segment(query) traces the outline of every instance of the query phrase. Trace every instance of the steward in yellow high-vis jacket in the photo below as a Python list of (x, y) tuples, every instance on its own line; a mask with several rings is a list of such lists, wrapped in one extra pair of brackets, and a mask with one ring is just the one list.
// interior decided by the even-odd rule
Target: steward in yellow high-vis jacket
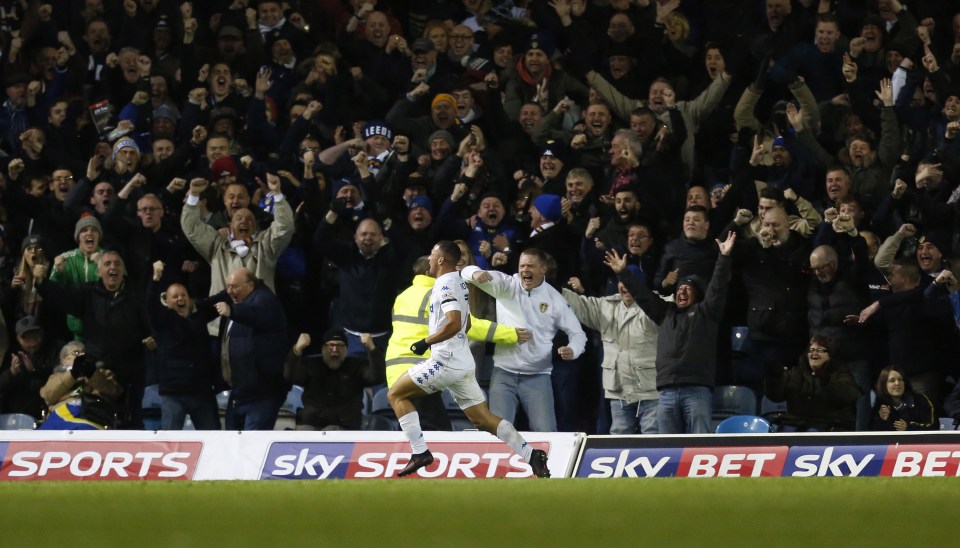
[[(411, 345), (428, 336), (429, 332), (428, 320), (429, 312), (428, 308), (435, 278), (422, 274), (416, 274), (413, 280), (412, 285), (399, 294), (394, 303), (392, 314), (392, 334), (389, 340), (385, 358), (386, 368), (386, 379), (388, 387), (392, 386), (399, 376), (413, 365), (429, 358), (429, 350), (422, 356), (415, 355), (410, 349)], [(469, 340), (492, 342), (500, 344), (515, 344), (519, 341), (517, 328), (478, 318), (470, 314), (470, 328), (467, 334)]]

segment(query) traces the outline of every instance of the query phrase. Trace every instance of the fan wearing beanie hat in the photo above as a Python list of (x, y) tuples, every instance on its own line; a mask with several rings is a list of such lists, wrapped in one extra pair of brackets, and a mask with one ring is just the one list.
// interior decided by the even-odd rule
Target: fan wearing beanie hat
[(578, 252), (575, 246), (570, 246), (570, 234), (563, 216), (563, 212), (560, 196), (552, 194), (542, 194), (534, 199), (529, 209), (531, 233), (524, 246), (525, 250), (529, 248), (536, 248), (549, 254), (556, 262), (556, 280), (566, 281), (571, 277), (577, 275), (577, 260)]
[(456, 109), (456, 102), (455, 98), (451, 95), (446, 93), (438, 93), (434, 98), (431, 104), (431, 108), (436, 107), (438, 104), (446, 102), (452, 108)]
[(348, 217), (354, 223), (358, 222), (368, 216), (368, 213), (364, 199), (364, 193), (360, 184), (353, 180), (348, 178), (342, 178), (333, 182), (331, 189), (333, 197), (333, 201), (331, 205), (331, 213)]
[(455, 99), (452, 95), (445, 93), (438, 93), (431, 102), (431, 117), (435, 126), (439, 129), (448, 129), (459, 124), (457, 116), (457, 104)]
[[(22, 241), (21, 246), (21, 250), (25, 250), (30, 247), (37, 246), (41, 251), (43, 248), (43, 240), (40, 235), (36, 234), (30, 234), (25, 237)], [(1, 232), (5, 235), (6, 233), (5, 228)]]
[(861, 26), (861, 32), (860, 36), (863, 40), (862, 50), (869, 54), (875, 54), (882, 49), (885, 40), (887, 36), (887, 28), (886, 23), (880, 15), (874, 14), (868, 14), (864, 19)]
[(945, 256), (949, 254), (950, 249), (949, 244), (949, 239), (944, 237), (944, 235), (936, 231), (928, 231), (918, 238), (917, 244), (916, 255), (919, 268), (926, 274), (931, 275), (935, 275), (945, 268), (944, 260)]
[(536, 33), (532, 34), (526, 46), (525, 54), (532, 50), (541, 50), (548, 58), (553, 55), (555, 48), (554, 40), (548, 32), (540, 30)]
[(562, 216), (561, 197), (551, 194), (543, 194), (534, 199), (531, 211), (531, 228), (535, 229), (549, 223), (556, 223)]
[[(23, 238), (21, 245), (22, 256), (19, 264), (14, 270), (12, 278), (13, 287), (33, 287), (33, 270), (35, 266), (42, 264), (47, 264), (47, 257), (44, 250), (44, 240), (39, 234), (29, 234)], [(4, 228), (3, 233), (5, 238), (9, 235)]]
[(139, 167), (141, 153), (138, 145), (134, 139), (129, 137), (123, 137), (115, 142), (112, 148), (112, 155), (114, 162), (114, 170), (119, 174), (135, 173)]
[[(553, 70), (550, 60), (554, 50), (553, 38), (547, 33), (539, 30), (531, 35), (529, 40), (526, 44), (523, 53), (517, 61), (517, 72), (524, 83), (532, 88), (547, 84), (553, 74)], [(548, 102), (551, 106), (556, 104), (561, 97), (550, 97)], [(527, 96), (534, 97), (529, 92)]]
[(541, 148), (541, 155), (539, 160), (540, 174), (543, 180), (541, 187), (542, 191), (546, 194), (554, 194), (561, 195), (566, 193), (566, 171), (565, 166), (568, 162), (568, 158), (567, 147), (561, 140), (549, 139), (544, 147)]
[(222, 191), (228, 186), (236, 182), (238, 175), (238, 168), (236, 162), (232, 156), (226, 155), (215, 160), (211, 165), (211, 178), (215, 185)]
[[(67, 287), (80, 285), (90, 282), (95, 282), (100, 279), (98, 260), (104, 250), (100, 245), (103, 234), (101, 224), (95, 216), (86, 213), (75, 224), (74, 237), (78, 247), (55, 257), (50, 275), (50, 280)], [(70, 331), (76, 336), (83, 336), (83, 325), (81, 319), (68, 314), (66, 323)]]
[(75, 225), (74, 236), (74, 240), (78, 243), (80, 250), (87, 255), (91, 255), (95, 252), (102, 237), (102, 226), (96, 217), (88, 214), (81, 217)]
[(415, 231), (420, 231), (428, 228), (432, 222), (433, 207), (432, 200), (428, 197), (424, 195), (418, 195), (410, 199), (408, 206), (408, 223), (411, 229)]
[(440, 129), (432, 133), (428, 139), (431, 160), (436, 163), (440, 163), (450, 156), (457, 145), (453, 136), (448, 130)]
[(385, 139), (385, 144), (381, 145), (385, 148), (388, 147), (393, 137), (393, 133), (383, 120), (370, 120), (365, 125), (362, 133), (364, 140), (369, 141), (374, 138), (379, 137)]
[(371, 173), (376, 176), (391, 153), (390, 148), (393, 135), (391, 130), (383, 120), (370, 120), (364, 126), (362, 135), (365, 142), (367, 155), (368, 167)]
[[(342, 328), (330, 328), (320, 336), (311, 337), (309, 333), (301, 333), (286, 360), (289, 375), (287, 381), (303, 386), (303, 403), (302, 416), (296, 430), (360, 430), (362, 422), (362, 401), (364, 388), (377, 381), (377, 372), (369, 359), (348, 356), (348, 336)], [(315, 351), (307, 352), (312, 343)]]
[(693, 274), (684, 277), (677, 282), (677, 292), (679, 293), (681, 286), (686, 286), (693, 291), (693, 295), (698, 303), (700, 301), (704, 298), (705, 292), (705, 285), (703, 280), (700, 276)]
[(151, 130), (154, 140), (161, 139), (160, 138), (174, 140), (179, 118), (179, 114), (171, 104), (163, 103), (153, 110), (151, 126)]
[(646, 284), (646, 275), (640, 266), (631, 264), (626, 267), (627, 272), (628, 272), (642, 282)]

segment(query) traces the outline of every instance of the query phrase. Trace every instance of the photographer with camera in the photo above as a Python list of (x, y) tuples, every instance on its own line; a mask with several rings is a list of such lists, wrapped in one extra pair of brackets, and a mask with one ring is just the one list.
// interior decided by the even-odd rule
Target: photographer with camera
[(40, 390), (40, 395), (49, 407), (49, 413), (38, 429), (47, 430), (82, 430), (116, 428), (119, 401), (123, 391), (113, 371), (104, 368), (102, 363), (85, 354), (83, 343), (69, 342), (60, 351), (60, 363)]

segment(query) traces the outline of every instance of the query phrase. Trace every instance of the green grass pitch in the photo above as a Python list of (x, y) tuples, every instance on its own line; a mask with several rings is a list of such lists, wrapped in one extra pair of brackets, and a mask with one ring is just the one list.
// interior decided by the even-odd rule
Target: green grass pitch
[(949, 546), (958, 541), (960, 480), (948, 478), (763, 478), (755, 479), (481, 480), (386, 480), (364, 481), (13, 483), (0, 484), (0, 538), (5, 546), (179, 546), (421, 546), (549, 547), (556, 546)]

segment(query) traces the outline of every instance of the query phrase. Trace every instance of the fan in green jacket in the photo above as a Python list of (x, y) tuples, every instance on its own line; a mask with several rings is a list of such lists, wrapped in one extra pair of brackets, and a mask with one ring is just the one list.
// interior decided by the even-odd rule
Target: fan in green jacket
[[(74, 238), (78, 244), (78, 248), (66, 252), (54, 258), (54, 267), (50, 279), (64, 286), (73, 286), (99, 281), (98, 260), (103, 250), (100, 246), (103, 233), (100, 223), (93, 215), (85, 215), (80, 218), (75, 225)], [(76, 340), (82, 342), (83, 326), (81, 319), (71, 315), (67, 315), (67, 325)]]

